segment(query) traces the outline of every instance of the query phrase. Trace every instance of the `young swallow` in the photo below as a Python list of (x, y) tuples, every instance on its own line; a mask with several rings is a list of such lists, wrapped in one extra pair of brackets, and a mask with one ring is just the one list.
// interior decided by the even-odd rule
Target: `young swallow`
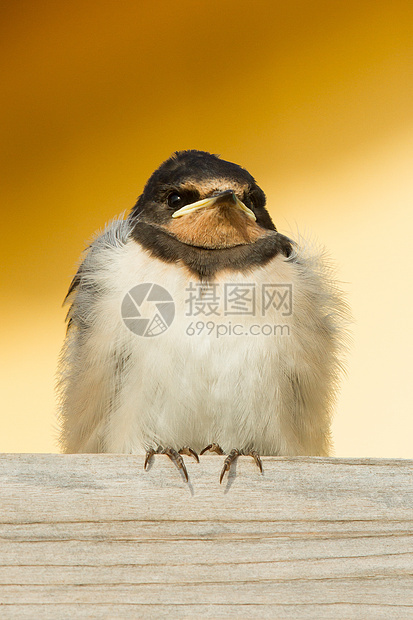
[(266, 208), (266, 196), (246, 169), (203, 151), (190, 150), (177, 152), (154, 172), (126, 220), (116, 219), (91, 243), (69, 289), (68, 331), (60, 359), (59, 386), (62, 449), (68, 453), (103, 452), (146, 455), (145, 468), (155, 453), (167, 454), (189, 479), (182, 454), (197, 458), (208, 449), (226, 455), (220, 481), (238, 455), (251, 455), (262, 471), (260, 455), (329, 455), (331, 442), (330, 425), (346, 341), (348, 310), (321, 252), (278, 233)]

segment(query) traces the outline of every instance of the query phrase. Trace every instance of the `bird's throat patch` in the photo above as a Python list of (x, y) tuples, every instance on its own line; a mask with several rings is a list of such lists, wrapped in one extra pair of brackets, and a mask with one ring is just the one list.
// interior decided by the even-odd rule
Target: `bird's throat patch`
[(260, 226), (240, 210), (231, 205), (220, 205), (210, 208), (202, 209), (170, 221), (164, 228), (181, 242), (185, 244), (208, 249), (224, 249), (256, 242), (259, 238), (268, 235), (269, 231)]

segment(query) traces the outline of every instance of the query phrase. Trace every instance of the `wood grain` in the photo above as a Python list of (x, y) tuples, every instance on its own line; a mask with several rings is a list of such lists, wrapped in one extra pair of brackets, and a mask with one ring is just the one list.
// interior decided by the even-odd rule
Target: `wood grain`
[(148, 471), (142, 471), (143, 457), (114, 455), (46, 455), (17, 454), (0, 456), (0, 618), (118, 618), (250, 618), (255, 615), (261, 618), (370, 619), (413, 618), (413, 461), (318, 458), (263, 458), (264, 472), (261, 476), (251, 458), (242, 457), (221, 486), (218, 479), (224, 458), (216, 455), (201, 457), (200, 465), (185, 456), (190, 479), (188, 485), (168, 457), (157, 455)]

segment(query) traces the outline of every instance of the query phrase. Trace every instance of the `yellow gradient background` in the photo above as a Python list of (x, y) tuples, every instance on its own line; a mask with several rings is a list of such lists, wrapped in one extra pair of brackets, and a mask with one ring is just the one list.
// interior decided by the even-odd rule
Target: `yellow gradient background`
[(112, 217), (131, 208), (152, 171), (176, 149), (195, 148), (212, 151), (249, 169), (266, 192), (271, 213), (280, 232), (299, 231), (324, 243), (334, 260), (354, 313), (354, 342), (333, 425), (336, 456), (412, 457), (412, 247), (413, 173), (413, 2), (407, 1), (264, 0), (86, 1), (16, 0), (2, 2), (0, 14), (1, 112), (1, 333), (1, 394), (0, 451), (58, 451), (53, 373), (65, 330), (61, 303), (87, 240)]

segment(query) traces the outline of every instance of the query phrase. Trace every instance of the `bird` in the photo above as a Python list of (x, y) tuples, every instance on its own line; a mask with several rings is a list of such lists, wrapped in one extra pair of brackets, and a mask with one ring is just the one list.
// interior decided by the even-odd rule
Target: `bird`
[(145, 470), (156, 454), (167, 454), (188, 482), (188, 472), (182, 455), (189, 455), (199, 462), (199, 455), (211, 451), (225, 456), (219, 482), (239, 456), (251, 456), (262, 473), (262, 456), (328, 456), (331, 452), (331, 422), (343, 369), (348, 339), (349, 308), (323, 248), (302, 238), (294, 239), (278, 232), (267, 209), (265, 193), (245, 168), (203, 150), (176, 151), (154, 171), (127, 217), (117, 216), (88, 246), (67, 293), (67, 332), (59, 360), (58, 379), (60, 442), (65, 453), (115, 453), (143, 455)]

